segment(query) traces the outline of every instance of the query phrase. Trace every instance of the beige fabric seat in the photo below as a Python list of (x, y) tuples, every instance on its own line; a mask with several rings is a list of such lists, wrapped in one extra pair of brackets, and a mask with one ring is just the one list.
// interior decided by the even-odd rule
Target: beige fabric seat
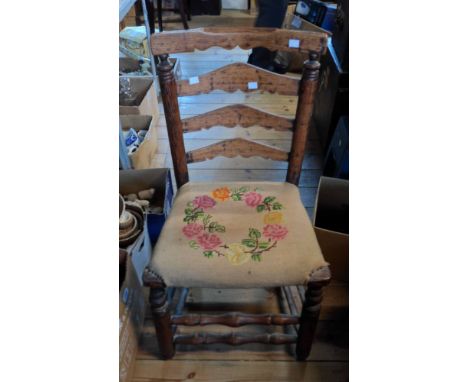
[(155, 247), (150, 266), (155, 273), (162, 277), (167, 286), (186, 287), (233, 288), (266, 287), (305, 284), (311, 271), (327, 264), (323, 257), (310, 220), (301, 201), (298, 188), (290, 183), (264, 182), (246, 182), (200, 183), (188, 182), (180, 188), (175, 199), (173, 208)]

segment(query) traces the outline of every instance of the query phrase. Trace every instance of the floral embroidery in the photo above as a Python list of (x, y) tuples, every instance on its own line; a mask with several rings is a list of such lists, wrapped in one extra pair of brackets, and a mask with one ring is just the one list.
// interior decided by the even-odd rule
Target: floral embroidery
[(209, 250), (214, 248), (220, 245), (222, 242), (220, 238), (217, 236), (218, 235), (205, 233), (197, 237), (197, 243), (201, 245), (203, 249)]
[(264, 224), (278, 224), (282, 223), (283, 219), (283, 217), (282, 213), (277, 211), (267, 213), (264, 217)]
[(193, 204), (196, 208), (201, 208), (206, 209), (214, 207), (216, 203), (217, 202), (208, 196), (204, 195), (201, 196), (198, 196), (194, 199)]
[[(185, 210), (185, 216), (183, 220), (186, 224), (182, 229), (184, 235), (191, 239), (188, 243), (192, 249), (203, 249), (203, 255), (209, 259), (216, 255), (225, 257), (233, 265), (242, 265), (250, 260), (261, 261), (262, 255), (276, 247), (278, 242), (286, 237), (289, 231), (283, 224), (283, 214), (278, 211), (284, 208), (273, 196), (263, 196), (257, 188), (251, 191), (246, 187), (234, 188), (222, 187), (212, 191), (213, 198), (207, 195), (196, 196), (193, 201), (187, 203)], [(224, 202), (230, 199), (234, 201), (244, 201), (247, 206), (255, 208), (257, 213), (265, 212), (263, 220), (264, 226), (262, 232), (255, 228), (249, 228), (245, 238), (239, 243), (224, 244), (219, 234), (226, 232), (226, 227), (213, 220), (213, 215), (206, 214), (205, 210), (214, 209), (217, 204), (216, 200)]]
[(265, 237), (276, 240), (280, 240), (284, 239), (288, 232), (286, 228), (287, 227), (282, 226), (278, 224), (269, 224), (264, 227), (263, 233)]
[(221, 201), (224, 201), (230, 198), (230, 190), (226, 187), (222, 187), (224, 188), (219, 188), (214, 190), (212, 193), (213, 197)]
[(191, 238), (197, 235), (202, 232), (204, 228), (203, 225), (195, 223), (191, 223), (183, 227), (183, 232), (187, 237)]
[(247, 205), (251, 207), (255, 207), (262, 203), (262, 195), (256, 192), (249, 192), (244, 195), (244, 200)]

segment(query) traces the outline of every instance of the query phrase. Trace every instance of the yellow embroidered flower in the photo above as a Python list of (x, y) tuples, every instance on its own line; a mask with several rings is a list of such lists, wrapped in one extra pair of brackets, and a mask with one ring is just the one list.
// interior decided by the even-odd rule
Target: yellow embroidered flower
[(226, 255), (229, 262), (234, 265), (240, 265), (245, 263), (249, 260), (250, 256), (251, 255), (245, 252), (246, 248), (241, 244), (237, 243), (233, 243), (229, 245), (228, 244), (228, 248), (226, 252)]
[(270, 212), (264, 216), (264, 223), (265, 225), (270, 224), (281, 224), (283, 220), (283, 216), (281, 212), (273, 211), (274, 212)]
[(229, 188), (225, 187), (221, 188), (219, 188), (212, 191), (212, 194), (214, 198), (222, 201), (228, 200), (230, 196), (230, 192)]

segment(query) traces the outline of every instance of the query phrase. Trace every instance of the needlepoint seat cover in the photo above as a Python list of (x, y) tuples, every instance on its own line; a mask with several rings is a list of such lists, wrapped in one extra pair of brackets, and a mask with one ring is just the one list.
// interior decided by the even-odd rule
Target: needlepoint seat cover
[(265, 182), (246, 182), (200, 183), (188, 182), (180, 188), (175, 199), (173, 208), (164, 226), (154, 250), (150, 268), (162, 277), (167, 286), (184, 287), (235, 288), (266, 287), (305, 284), (311, 271), (327, 264), (323, 257), (311, 223), (306, 211), (302, 204), (298, 188), (291, 183)]

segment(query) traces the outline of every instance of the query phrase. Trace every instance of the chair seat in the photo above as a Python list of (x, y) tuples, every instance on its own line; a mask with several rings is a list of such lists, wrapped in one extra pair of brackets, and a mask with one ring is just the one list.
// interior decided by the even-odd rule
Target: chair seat
[(180, 188), (174, 201), (174, 205), (155, 247), (150, 266), (152, 270), (162, 277), (167, 286), (184, 287), (235, 288), (268, 287), (305, 284), (311, 271), (327, 264), (322, 255), (313, 227), (305, 209), (302, 204), (298, 188), (290, 183), (266, 182), (249, 182), (197, 183), (189, 182)]

